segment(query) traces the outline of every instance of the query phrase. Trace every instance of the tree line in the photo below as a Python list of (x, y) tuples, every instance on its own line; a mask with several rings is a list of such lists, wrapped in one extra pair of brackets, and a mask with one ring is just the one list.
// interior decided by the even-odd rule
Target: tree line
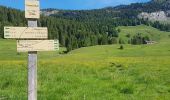
[[(59, 39), (60, 43), (60, 46), (66, 47), (68, 52), (74, 49), (89, 46), (98, 45), (113, 44), (120, 43), (118, 42), (119, 34), (120, 30), (115, 27), (120, 26), (134, 26), (143, 24), (148, 25), (150, 25), (164, 31), (168, 31), (170, 30), (168, 26), (157, 22), (153, 23), (145, 20), (139, 19), (134, 16), (138, 13), (136, 12), (130, 12), (132, 13), (123, 12), (125, 13), (105, 10), (101, 10), (77, 11), (73, 13), (72, 11), (68, 11), (65, 13), (61, 13), (57, 15), (48, 16), (44, 16), (42, 15), (40, 19), (38, 21), (38, 26), (47, 27), (48, 27), (49, 34), (48, 35), (50, 39)], [(0, 19), (0, 37), (4, 38), (3, 37), (3, 33), (4, 26), (26, 26), (27, 22), (24, 16), (24, 12), (22, 11), (10, 8), (2, 7), (1, 5), (0, 10), (0, 14), (1, 12)]]

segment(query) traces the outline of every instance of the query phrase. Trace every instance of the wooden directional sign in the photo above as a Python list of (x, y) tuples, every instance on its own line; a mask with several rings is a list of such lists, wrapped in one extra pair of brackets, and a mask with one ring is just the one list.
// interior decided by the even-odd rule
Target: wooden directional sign
[(39, 8), (40, 4), (39, 6), (39, 0), (25, 0), (25, 18), (38, 18), (36, 19), (40, 18), (40, 6)]
[(17, 39), (47, 39), (48, 37), (48, 32), (47, 28), (43, 27), (4, 27), (4, 38)]
[(54, 51), (59, 50), (59, 44), (58, 40), (18, 40), (17, 43), (17, 51), (20, 52), (37, 51)]

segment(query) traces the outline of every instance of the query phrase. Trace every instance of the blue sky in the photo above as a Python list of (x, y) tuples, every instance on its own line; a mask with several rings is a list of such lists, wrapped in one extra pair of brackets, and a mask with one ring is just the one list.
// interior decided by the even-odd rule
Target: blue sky
[[(146, 2), (150, 0), (40, 0), (41, 5), (41, 9), (48, 8), (66, 9), (94, 9), (101, 8), (109, 6), (114, 6), (122, 4), (128, 4), (138, 2)], [(6, 6), (19, 9), (23, 10), (24, 8), (24, 0), (0, 0), (0, 5)]]

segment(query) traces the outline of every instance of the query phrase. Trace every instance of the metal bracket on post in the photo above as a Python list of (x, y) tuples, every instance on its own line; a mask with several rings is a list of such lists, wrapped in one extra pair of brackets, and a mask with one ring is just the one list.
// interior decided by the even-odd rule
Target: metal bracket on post
[(37, 27), (38, 25), (37, 24), (37, 20), (34, 20), (28, 19), (28, 27)]
[[(32, 51), (28, 52), (28, 100), (37, 100), (37, 52), (35, 51)], [(37, 20), (28, 20), (28, 27), (37, 27)]]

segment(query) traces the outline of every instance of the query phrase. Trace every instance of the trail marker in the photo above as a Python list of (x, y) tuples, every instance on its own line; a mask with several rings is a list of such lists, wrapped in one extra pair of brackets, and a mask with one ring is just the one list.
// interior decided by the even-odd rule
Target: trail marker
[(59, 44), (58, 40), (18, 40), (17, 43), (17, 51), (20, 52), (37, 51), (54, 51), (59, 50)]
[(25, 17), (28, 18), (40, 18), (40, 13), (39, 0), (25, 0)]
[[(18, 40), (17, 41), (17, 51), (20, 52), (28, 52), (28, 100), (37, 100), (37, 51), (52, 51), (59, 50), (59, 44), (58, 40), (39, 40), (42, 39), (47, 39), (48, 35), (47, 28), (37, 27), (37, 19), (40, 18), (40, 13), (39, 0), (25, 0), (25, 18), (28, 18), (28, 27), (4, 27), (4, 36), (5, 38), (14, 39), (20, 39)], [(27, 39), (28, 40), (23, 40), (23, 39)], [(35, 40), (32, 40), (33, 39)]]
[(47, 28), (43, 27), (4, 27), (4, 38), (17, 39), (47, 39), (48, 37), (48, 33)]

